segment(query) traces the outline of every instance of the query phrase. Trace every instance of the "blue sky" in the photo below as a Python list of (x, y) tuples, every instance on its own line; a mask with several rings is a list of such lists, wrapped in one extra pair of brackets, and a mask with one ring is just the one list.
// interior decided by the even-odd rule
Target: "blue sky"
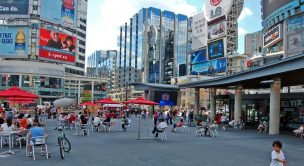
[[(101, 50), (116, 49), (117, 41), (118, 30), (119, 26), (123, 24), (134, 14), (143, 7), (147, 7), (151, 6), (159, 8), (165, 10), (169, 10), (177, 13), (181, 13), (190, 16), (194, 13), (203, 8), (204, 0), (90, 0), (88, 3), (88, 18), (87, 41), (87, 55), (89, 55), (96, 50)], [(243, 11), (239, 20), (239, 42), (238, 50), (239, 54), (244, 52), (244, 34), (254, 32), (262, 29), (261, 22), (261, 11), (260, 0), (244, 0), (245, 2)]]

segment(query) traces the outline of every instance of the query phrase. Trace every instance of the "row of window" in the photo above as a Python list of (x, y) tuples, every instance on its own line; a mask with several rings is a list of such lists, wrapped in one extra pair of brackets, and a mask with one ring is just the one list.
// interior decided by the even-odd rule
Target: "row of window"
[(78, 33), (77, 31), (78, 36), (85, 38), (86, 38), (86, 35), (83, 33), (78, 31)]
[(79, 60), (85, 61), (85, 56), (83, 56), (79, 55)]
[(85, 49), (79, 47), (79, 52), (86, 54), (85, 53)]
[(85, 68), (85, 64), (80, 63), (76, 62), (76, 66), (81, 68)]
[(79, 75), (84, 76), (84, 72), (82, 71), (77, 70), (68, 68), (65, 68), (65, 72), (67, 73)]
[(87, 45), (86, 44), (85, 41), (79, 40), (79, 44), (83, 46)]

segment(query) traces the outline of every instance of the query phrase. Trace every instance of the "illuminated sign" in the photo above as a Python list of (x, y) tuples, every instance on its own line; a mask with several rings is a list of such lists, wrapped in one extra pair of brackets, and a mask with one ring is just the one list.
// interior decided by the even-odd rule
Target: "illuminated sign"
[(225, 40), (221, 39), (210, 43), (208, 43), (208, 54), (209, 60), (225, 57), (225, 52), (224, 41)]
[(282, 25), (278, 25), (272, 29), (267, 33), (263, 36), (263, 43), (264, 47), (267, 47), (276, 43), (283, 38), (281, 36), (282, 31), (281, 26)]
[(230, 11), (232, 7), (233, 1), (234, 0), (206, 0), (205, 10), (206, 12), (206, 16), (209, 21), (215, 19), (224, 15), (227, 15)]

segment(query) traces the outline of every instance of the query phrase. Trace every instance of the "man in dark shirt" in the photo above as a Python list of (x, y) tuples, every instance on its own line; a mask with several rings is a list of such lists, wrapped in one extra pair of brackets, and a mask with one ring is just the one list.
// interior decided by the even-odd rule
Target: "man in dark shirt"
[(4, 124), (5, 120), (5, 112), (3, 111), (4, 112), (0, 112), (0, 125), (3, 124)]
[(62, 49), (62, 44), (59, 37), (59, 33), (52, 31), (51, 31), (50, 35), (51, 39), (49, 39), (46, 45), (46, 47), (50, 47), (58, 49)]

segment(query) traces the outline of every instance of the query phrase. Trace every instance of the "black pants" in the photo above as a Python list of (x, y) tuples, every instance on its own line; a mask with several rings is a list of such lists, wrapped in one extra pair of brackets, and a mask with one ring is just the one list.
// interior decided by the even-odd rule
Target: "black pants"
[(153, 135), (155, 132), (155, 137), (158, 137), (158, 133), (163, 131), (157, 129), (157, 127), (154, 127), (153, 132), (152, 130)]
[(157, 124), (157, 120), (159, 119), (155, 118), (154, 119), (154, 125), (156, 128)]
[(206, 127), (204, 127), (205, 131), (204, 132), (205, 137), (206, 136), (209, 129)]

